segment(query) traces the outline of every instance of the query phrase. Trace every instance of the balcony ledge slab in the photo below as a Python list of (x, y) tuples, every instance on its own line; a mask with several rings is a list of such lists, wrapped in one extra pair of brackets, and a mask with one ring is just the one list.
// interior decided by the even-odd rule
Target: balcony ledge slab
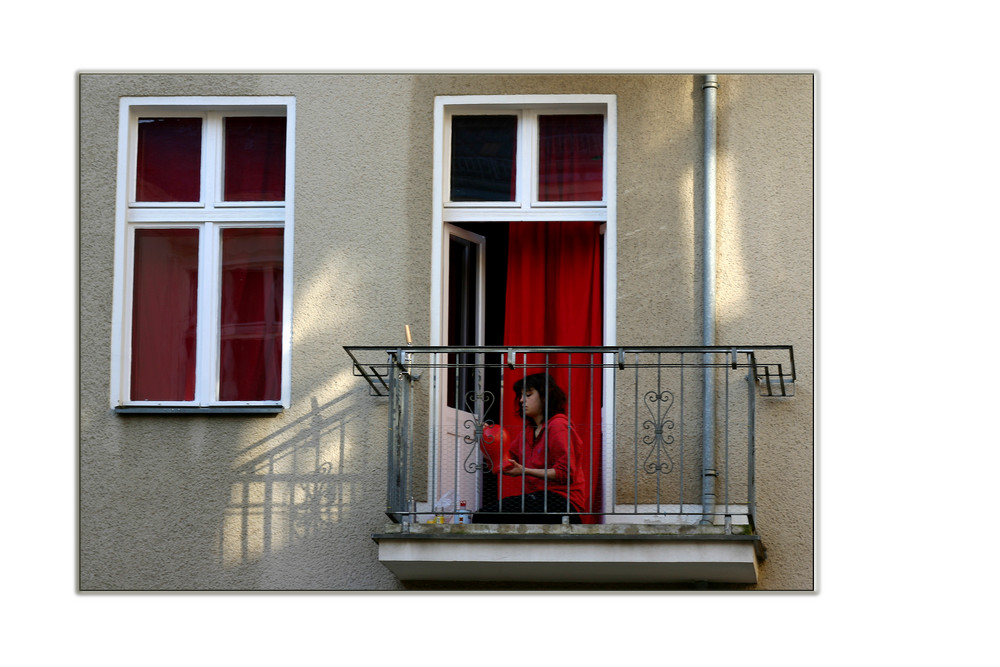
[(765, 555), (758, 536), (750, 534), (748, 526), (734, 527), (728, 532), (723, 526), (614, 524), (606, 525), (509, 525), (487, 524), (453, 525), (404, 523), (387, 525), (384, 531), (372, 537), (378, 544), (379, 560), (402, 581), (435, 581), (565, 583), (668, 583), (701, 582), (744, 584), (757, 584), (759, 563)]

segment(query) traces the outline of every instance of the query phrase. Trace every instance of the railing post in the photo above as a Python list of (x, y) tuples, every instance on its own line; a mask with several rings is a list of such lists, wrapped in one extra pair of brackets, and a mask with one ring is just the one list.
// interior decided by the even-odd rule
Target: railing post
[(389, 359), (389, 418), (387, 484), (387, 511), (393, 519), (407, 520), (404, 516), (410, 510), (408, 498), (411, 448), (409, 440), (411, 433), (410, 384), (411, 376), (403, 363), (402, 350), (390, 354), (394, 359)]
[(387, 490), (386, 511), (392, 519), (396, 519), (396, 513), (402, 511), (401, 502), (405, 502), (403, 491), (402, 469), (400, 444), (398, 440), (398, 435), (400, 428), (399, 396), (397, 376), (390, 359), (388, 378), (388, 395), (389, 399), (388, 412), (388, 430), (387, 453), (388, 457), (387, 476)]
[(713, 523), (713, 518), (715, 511), (717, 473), (715, 463), (715, 387), (714, 354), (709, 352), (703, 355), (703, 376), (702, 447), (702, 515), (701, 524), (706, 525)]

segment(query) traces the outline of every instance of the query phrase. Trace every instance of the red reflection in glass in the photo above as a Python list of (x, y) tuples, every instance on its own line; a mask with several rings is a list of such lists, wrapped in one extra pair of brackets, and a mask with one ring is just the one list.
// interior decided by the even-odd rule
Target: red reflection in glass
[(603, 197), (603, 143), (604, 117), (600, 115), (547, 115), (539, 117), (539, 201), (601, 201)]
[(284, 201), (285, 195), (286, 117), (227, 117), (225, 121), (225, 136), (224, 201)]
[(201, 146), (201, 118), (141, 118), (138, 122), (138, 133), (136, 179), (136, 202), (196, 202), (200, 200)]
[(195, 387), (198, 269), (198, 230), (187, 229), (154, 230), (142, 229), (135, 231), (130, 396), (132, 400), (190, 401), (194, 399)]
[(279, 228), (255, 228), (251, 229), (225, 229), (222, 233), (221, 333), (220, 342), (219, 399), (225, 401), (280, 400), (281, 376), (283, 284), (283, 230)]

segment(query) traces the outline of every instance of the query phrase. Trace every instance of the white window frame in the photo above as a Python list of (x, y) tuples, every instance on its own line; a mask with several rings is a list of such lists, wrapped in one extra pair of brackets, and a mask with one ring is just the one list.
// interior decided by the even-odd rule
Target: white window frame
[[(444, 260), (448, 241), (444, 225), (466, 222), (494, 222), (592, 220), (604, 223), (604, 279), (603, 346), (616, 345), (617, 297), (617, 100), (615, 95), (586, 95), (567, 95), (439, 96), (435, 98), (434, 117), (434, 154), (430, 326), (430, 345), (444, 345), (447, 298)], [(600, 113), (605, 115), (603, 200), (599, 202), (536, 202), (537, 143), (534, 119), (543, 114)], [(452, 115), (477, 114), (517, 114), (519, 131), (515, 202), (450, 202), (450, 119)], [(613, 428), (605, 427), (602, 440), (604, 467), (603, 475), (605, 512), (611, 509)], [(610, 426), (609, 415), (614, 415), (614, 371), (606, 367), (603, 378), (604, 424)], [(431, 391), (431, 416), (440, 414), (440, 396)]]
[[(443, 222), (512, 221), (535, 220), (584, 220), (607, 221), (610, 200), (612, 209), (614, 197), (608, 190), (614, 180), (616, 163), (612, 162), (616, 149), (614, 96), (590, 95), (568, 95), (564, 96), (511, 96), (437, 97), (435, 112), (435, 215), (441, 209)], [(538, 117), (546, 114), (600, 114), (605, 116), (604, 191), (602, 201), (539, 201), (537, 176), (538, 158)], [(451, 118), (456, 115), (513, 115), (517, 117), (516, 194), (514, 202), (450, 201), (450, 150)]]
[[(295, 97), (224, 97), (129, 97), (120, 99), (115, 237), (110, 400), (114, 409), (144, 408), (169, 410), (190, 408), (217, 410), (224, 408), (248, 409), (287, 408), (290, 404), (294, 213)], [(152, 228), (199, 228), (199, 276), (196, 390), (194, 401), (131, 401), (130, 394), (132, 252), (135, 230)], [(280, 399), (267, 401), (218, 401), (219, 297), (219, 241), (223, 228), (283, 228), (282, 361)], [(135, 178), (139, 116), (202, 117), (201, 202), (135, 202)], [(286, 148), (285, 201), (222, 202), (222, 119), (229, 116), (284, 116), (286, 120)]]

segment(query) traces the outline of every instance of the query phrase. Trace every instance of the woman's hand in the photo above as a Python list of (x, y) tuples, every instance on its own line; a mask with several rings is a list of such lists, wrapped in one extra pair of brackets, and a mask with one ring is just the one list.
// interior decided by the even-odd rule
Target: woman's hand
[(502, 473), (505, 475), (518, 476), (524, 473), (525, 469), (522, 465), (512, 460), (508, 460), (507, 465), (503, 468)]

